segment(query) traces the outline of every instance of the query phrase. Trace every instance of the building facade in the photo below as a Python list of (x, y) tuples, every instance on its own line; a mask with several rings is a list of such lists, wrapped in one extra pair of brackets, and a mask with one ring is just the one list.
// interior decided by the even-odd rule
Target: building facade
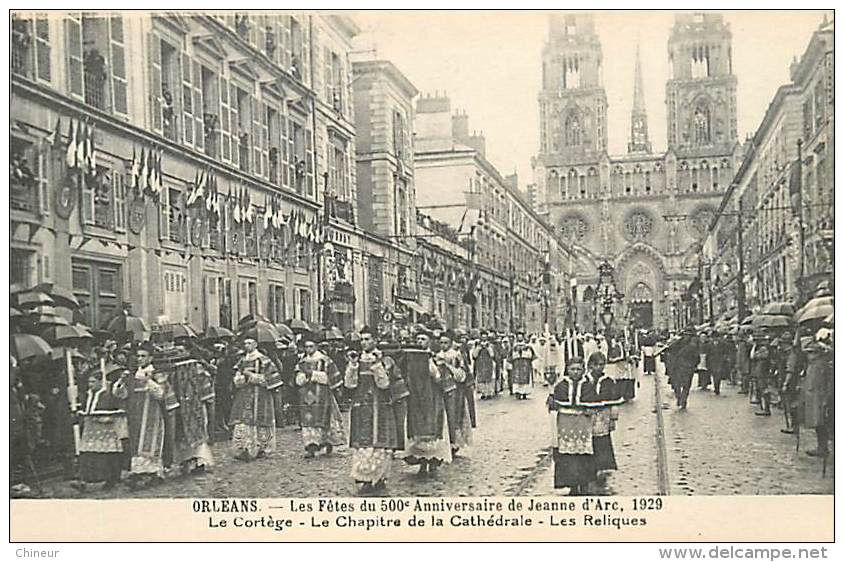
[(83, 304), (83, 321), (97, 328), (126, 303), (149, 322), (187, 322), (200, 330), (212, 325), (234, 326), (241, 316), (258, 312), (277, 322), (292, 317), (314, 322), (326, 314), (317, 303), (346, 300), (345, 314), (365, 299), (326, 289), (325, 240), (332, 240), (347, 260), (333, 274), (346, 276), (350, 288), (363, 273), (360, 230), (355, 225), (354, 120), (348, 52), (356, 27), (347, 17), (296, 13), (272, 15), (233, 14), (222, 16), (191, 15), (53, 14), (14, 17), (12, 39), (11, 116), (11, 249), (12, 280), (26, 285), (47, 281), (72, 290)]
[[(432, 219), (453, 229), (453, 240), (469, 250), (468, 284), (464, 301), (468, 318), (464, 323), (467, 327), (538, 332), (559, 327), (564, 321), (558, 300), (558, 287), (567, 284), (566, 271), (560, 268), (562, 245), (557, 243), (553, 231), (536, 212), (518, 188), (518, 176), (503, 177), (486, 158), (484, 133), (469, 132), (468, 114), (459, 111), (452, 114), (450, 98), (435, 93), (418, 98), (416, 110), (415, 172), (417, 208)], [(425, 286), (425, 279), (419, 279), (420, 288)]]
[(825, 21), (813, 35), (803, 56), (791, 65), (791, 81), (779, 88), (751, 141), (735, 178), (710, 226), (705, 248), (707, 261), (713, 266), (708, 281), (712, 299), (708, 319), (760, 311), (769, 302), (788, 301), (798, 304), (807, 299), (821, 280), (833, 280), (834, 181), (834, 95), (832, 70), (834, 66), (834, 23)]
[(694, 279), (700, 277), (702, 239), (741, 158), (736, 129), (736, 78), (732, 72), (731, 32), (719, 14), (677, 15), (668, 43), (670, 77), (666, 84), (667, 124), (667, 149), (663, 152), (654, 152), (649, 138), (642, 63), (637, 53), (633, 79), (633, 98), (627, 154), (609, 155), (607, 147), (607, 99), (602, 80), (602, 49), (592, 16), (586, 13), (551, 17), (549, 37), (542, 54), (542, 87), (538, 97), (540, 117), (540, 149), (533, 162), (536, 206), (558, 230), (561, 241), (571, 249), (569, 272), (575, 283), (576, 316), (581, 328), (600, 327), (595, 297), (600, 263), (610, 264), (616, 290), (624, 296), (614, 313), (624, 323), (644, 327), (673, 327), (679, 324), (684, 302), (696, 297)]
[(353, 66), (354, 94), (354, 107), (356, 119), (356, 142), (357, 208), (359, 226), (369, 234), (366, 256), (367, 274), (366, 280), (367, 304), (366, 321), (372, 326), (391, 323), (397, 314), (411, 316), (405, 308), (418, 306), (415, 267), (417, 247), (412, 123), (416, 88), (390, 61), (356, 61)]

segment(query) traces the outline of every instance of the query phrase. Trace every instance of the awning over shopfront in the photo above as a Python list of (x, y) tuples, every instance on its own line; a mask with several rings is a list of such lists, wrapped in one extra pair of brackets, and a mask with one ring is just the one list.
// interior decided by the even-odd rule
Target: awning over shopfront
[(409, 309), (419, 314), (425, 314), (429, 312), (415, 301), (404, 299), (397, 299), (399, 303), (405, 306)]

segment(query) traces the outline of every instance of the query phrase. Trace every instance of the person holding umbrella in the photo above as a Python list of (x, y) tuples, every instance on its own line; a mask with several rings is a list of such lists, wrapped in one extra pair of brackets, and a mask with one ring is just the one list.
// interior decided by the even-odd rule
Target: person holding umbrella
[(766, 328), (758, 328), (757, 334), (755, 334), (753, 339), (754, 343), (750, 353), (751, 365), (751, 378), (754, 383), (753, 385), (756, 389), (756, 396), (762, 409), (755, 414), (761, 416), (771, 416), (770, 410), (772, 391), (771, 385), (773, 381), (771, 375), (771, 350), (769, 344), (769, 339)]
[(780, 386), (781, 398), (785, 422), (785, 428), (781, 429), (782, 433), (791, 434), (795, 432), (796, 415), (799, 407), (799, 395), (798, 384), (800, 376), (805, 366), (805, 359), (799, 346), (794, 344), (794, 333), (787, 329), (777, 339), (776, 369)]
[(831, 346), (825, 340), (810, 336), (801, 337), (801, 344), (806, 357), (807, 364), (803, 381), (801, 386), (803, 409), (803, 426), (816, 431), (817, 445), (815, 449), (806, 451), (807, 455), (815, 457), (826, 457), (829, 453), (829, 417), (834, 408), (833, 375), (831, 359), (833, 355)]

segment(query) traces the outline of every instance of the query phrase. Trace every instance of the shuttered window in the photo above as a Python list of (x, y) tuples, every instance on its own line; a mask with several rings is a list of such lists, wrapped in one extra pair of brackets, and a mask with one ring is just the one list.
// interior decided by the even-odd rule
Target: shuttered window
[(112, 191), (114, 198), (114, 211), (115, 215), (114, 222), (115, 230), (119, 232), (124, 232), (126, 228), (126, 218), (127, 214), (126, 205), (126, 183), (124, 174), (114, 171), (112, 174)]
[(49, 23), (47, 18), (36, 18), (35, 23), (35, 52), (36, 76), (40, 79), (49, 82), (51, 79), (51, 50), (49, 28)]
[(82, 99), (84, 94), (83, 79), (83, 56), (82, 23), (80, 14), (67, 14), (65, 21), (65, 26), (67, 37), (68, 79), (68, 84), (70, 95)]
[(128, 113), (127, 98), (127, 77), (125, 61), (125, 54), (123, 24), (123, 20), (121, 16), (112, 16), (110, 19), (110, 51), (112, 82), (112, 108), (117, 113), (125, 115)]
[(194, 141), (193, 134), (194, 127), (193, 106), (192, 67), (192, 61), (188, 55), (183, 54), (181, 58), (182, 86), (183, 133), (183, 143), (191, 147)]
[(151, 128), (158, 133), (163, 133), (162, 102), (162, 76), (161, 53), (161, 40), (157, 34), (152, 33), (149, 36), (149, 67), (150, 81), (149, 88), (150, 112)]
[(194, 60), (192, 63), (193, 72), (192, 73), (193, 97), (194, 123), (194, 147), (198, 150), (204, 150), (204, 125), (203, 110), (204, 106), (202, 86), (202, 65)]

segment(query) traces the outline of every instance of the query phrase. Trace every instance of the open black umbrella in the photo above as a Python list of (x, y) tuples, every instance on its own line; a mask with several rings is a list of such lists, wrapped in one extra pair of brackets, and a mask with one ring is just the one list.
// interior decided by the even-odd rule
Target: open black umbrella
[(52, 349), (50, 345), (40, 337), (32, 334), (12, 334), (10, 340), (10, 350), (12, 355), (20, 362), (30, 358), (47, 357), (50, 355)]
[(258, 320), (251, 327), (244, 329), (239, 332), (239, 337), (241, 341), (249, 338), (256, 340), (259, 344), (266, 343), (275, 344), (280, 337), (278, 332), (274, 326), (271, 323)]
[(796, 308), (794, 304), (786, 301), (787, 302), (774, 302), (767, 304), (763, 310), (763, 314), (768, 315), (792, 315), (796, 312)]
[(120, 337), (129, 334), (134, 341), (143, 341), (150, 336), (150, 330), (145, 321), (141, 318), (123, 313), (120, 313), (107, 323), (106, 330), (115, 336)]
[(830, 296), (823, 296), (821, 297), (816, 297), (807, 302), (802, 308), (795, 313), (794, 318), (794, 322), (801, 323), (817, 319), (822, 319), (834, 313), (834, 297)]
[(70, 323), (64, 318), (60, 316), (47, 314), (35, 314), (27, 317), (27, 321), (41, 328), (49, 326), (70, 326)]
[(92, 335), (86, 330), (83, 331), (75, 326), (67, 325), (53, 325), (46, 328), (40, 335), (49, 342), (61, 342), (92, 338)]
[(345, 339), (341, 330), (335, 326), (334, 326), (323, 331), (323, 339), (326, 341), (342, 341)]
[(65, 306), (76, 309), (80, 306), (79, 302), (75, 295), (68, 289), (57, 286), (52, 283), (41, 283), (31, 290), (45, 293), (51, 297), (58, 306)]
[(280, 323), (276, 323), (274, 326), (278, 332), (281, 340), (282, 339), (288, 342), (295, 341), (295, 335), (293, 331), (286, 324)]
[(224, 327), (218, 326), (212, 326), (207, 328), (203, 335), (203, 339), (215, 339), (231, 337), (235, 335), (232, 331)]
[(307, 333), (312, 331), (312, 330), (309, 324), (303, 320), (293, 318), (295, 319), (291, 319), (286, 323), (292, 331), (296, 334)]
[(785, 328), (790, 327), (792, 323), (790, 316), (769, 314), (760, 314), (762, 315), (755, 316), (752, 323), (752, 328)]
[(196, 338), (197, 336), (196, 332), (187, 324), (176, 324), (172, 326), (172, 332), (173, 338)]
[(16, 300), (18, 307), (22, 309), (26, 308), (26, 309), (41, 305), (53, 305), (54, 301), (50, 296), (43, 292), (37, 292), (30, 291), (22, 293), (18, 293), (13, 300)]

